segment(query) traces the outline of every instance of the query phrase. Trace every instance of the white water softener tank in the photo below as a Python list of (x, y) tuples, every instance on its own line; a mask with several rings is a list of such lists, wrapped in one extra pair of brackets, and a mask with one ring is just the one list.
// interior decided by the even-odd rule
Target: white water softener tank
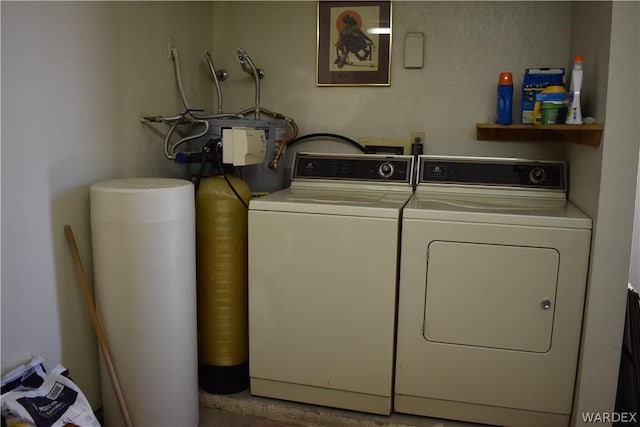
[[(194, 188), (191, 182), (179, 179), (155, 178), (137, 178), (106, 181), (93, 184), (90, 188), (92, 237), (96, 303), (112, 358), (132, 423), (136, 426), (197, 426), (199, 421), (197, 366), (197, 343)], [(101, 378), (106, 426), (123, 426), (123, 421), (105, 365), (101, 363)]]

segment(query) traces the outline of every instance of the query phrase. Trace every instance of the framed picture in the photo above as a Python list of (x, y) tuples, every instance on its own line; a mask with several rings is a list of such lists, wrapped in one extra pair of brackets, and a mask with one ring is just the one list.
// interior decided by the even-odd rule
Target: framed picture
[(317, 86), (390, 86), (391, 32), (391, 1), (331, 1), (319, 0), (317, 16)]

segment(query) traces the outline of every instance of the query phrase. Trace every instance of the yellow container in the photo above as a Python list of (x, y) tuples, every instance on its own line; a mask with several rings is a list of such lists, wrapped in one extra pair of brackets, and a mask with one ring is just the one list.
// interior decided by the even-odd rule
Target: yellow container
[(536, 95), (536, 101), (534, 105), (533, 116), (533, 124), (552, 124), (559, 123), (558, 115), (562, 116), (562, 110), (567, 108), (568, 94), (563, 85), (554, 85), (553, 86), (549, 86), (542, 92)]

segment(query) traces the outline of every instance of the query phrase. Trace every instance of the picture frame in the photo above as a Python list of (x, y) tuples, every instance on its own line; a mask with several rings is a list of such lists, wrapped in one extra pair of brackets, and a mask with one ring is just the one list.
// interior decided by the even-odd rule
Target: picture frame
[(391, 1), (383, 1), (317, 0), (317, 46), (316, 79), (317, 86), (390, 86), (392, 19), (392, 8)]

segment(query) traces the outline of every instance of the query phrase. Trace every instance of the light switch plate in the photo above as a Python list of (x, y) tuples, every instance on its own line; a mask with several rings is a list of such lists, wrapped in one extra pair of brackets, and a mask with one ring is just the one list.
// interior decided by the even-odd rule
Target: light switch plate
[(416, 69), (423, 68), (424, 64), (424, 33), (420, 32), (407, 32), (404, 41), (405, 42), (404, 49), (404, 67), (410, 69)]

